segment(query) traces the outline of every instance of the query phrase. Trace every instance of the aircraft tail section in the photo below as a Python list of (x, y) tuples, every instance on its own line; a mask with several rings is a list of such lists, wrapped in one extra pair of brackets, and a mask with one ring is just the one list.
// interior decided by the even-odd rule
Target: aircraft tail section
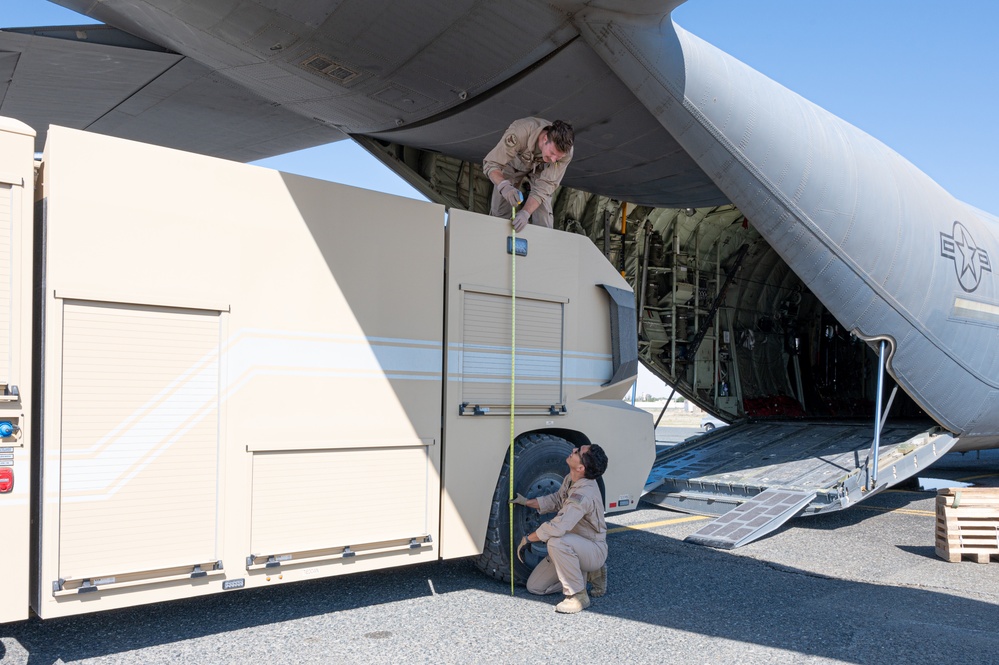
[(993, 276), (996, 247), (993, 226), (881, 142), (670, 23), (641, 21), (617, 13), (593, 11), (578, 18), (581, 34), (745, 216), (750, 224), (846, 330), (873, 348), (882, 340), (888, 344), (887, 369), (914, 402), (938, 423), (979, 448), (999, 443), (999, 354), (995, 354), (999, 311), (999, 282)]

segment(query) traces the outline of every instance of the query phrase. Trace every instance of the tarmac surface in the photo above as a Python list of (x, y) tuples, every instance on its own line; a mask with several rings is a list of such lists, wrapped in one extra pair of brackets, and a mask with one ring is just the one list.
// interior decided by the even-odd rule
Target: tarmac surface
[[(353, 663), (358, 662), (511, 663), (515, 662), (604, 663), (990, 663), (999, 662), (999, 561), (947, 563), (934, 554), (935, 494), (912, 483), (842, 512), (796, 519), (769, 536), (735, 551), (721, 551), (684, 543), (683, 538), (707, 523), (704, 519), (641, 505), (635, 512), (609, 516), (609, 591), (579, 615), (557, 615), (552, 609), (561, 596), (537, 597), (482, 576), (470, 560), (449, 561), (41, 622), (36, 619), (0, 626), (0, 665), (67, 663)], [(925, 475), (999, 487), (999, 455), (968, 454), (946, 456)], [(696, 433), (696, 427), (661, 427), (656, 438), (667, 444)]]

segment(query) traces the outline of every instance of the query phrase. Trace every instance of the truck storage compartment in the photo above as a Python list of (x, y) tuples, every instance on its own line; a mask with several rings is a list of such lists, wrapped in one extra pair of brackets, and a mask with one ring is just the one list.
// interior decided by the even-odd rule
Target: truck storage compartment
[(56, 591), (116, 584), (126, 574), (132, 581), (160, 579), (162, 572), (220, 560), (218, 533), (219, 457), (219, 313), (114, 303), (62, 300), (61, 410), (62, 432), (57, 474), (47, 482), (58, 482), (58, 575), (52, 580)]
[(247, 564), (249, 568), (308, 560), (313, 562), (348, 557), (353, 553), (377, 550), (381, 552), (422, 550), (433, 542), (435, 516), (431, 515), (433, 469), (427, 452), (433, 441), (389, 441), (365, 448), (361, 443), (345, 442), (342, 449), (291, 451), (253, 451), (253, 463), (250, 554)]
[(32, 235), (31, 231), (33, 167), (32, 157), (35, 132), (25, 124), (8, 118), (0, 118), (0, 522), (3, 526), (5, 580), (0, 587), (0, 623), (28, 618), (30, 529), (30, 498), (32, 490), (32, 455), (34, 448), (29, 434), (32, 384), (31, 279)]

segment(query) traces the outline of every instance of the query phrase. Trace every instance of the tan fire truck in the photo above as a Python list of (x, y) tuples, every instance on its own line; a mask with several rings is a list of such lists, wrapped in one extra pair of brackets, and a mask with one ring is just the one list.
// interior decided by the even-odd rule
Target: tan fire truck
[[(611, 458), (605, 484), (608, 511), (633, 508), (655, 456), (651, 416), (621, 401), (633, 382), (637, 357), (633, 295), (625, 281), (585, 237), (532, 227), (512, 241), (509, 223), (473, 213), (178, 151), (56, 127), (51, 128), (41, 161), (34, 161), (32, 129), (16, 121), (0, 118), (0, 513), (8, 575), (0, 590), (0, 621), (54, 617), (443, 559), (476, 556), (485, 572), (509, 580), (508, 451), (514, 410), (516, 491), (532, 496), (554, 490), (565, 472), (564, 459), (575, 444), (599, 443)], [(514, 517), (516, 540), (540, 519), (519, 508)]]

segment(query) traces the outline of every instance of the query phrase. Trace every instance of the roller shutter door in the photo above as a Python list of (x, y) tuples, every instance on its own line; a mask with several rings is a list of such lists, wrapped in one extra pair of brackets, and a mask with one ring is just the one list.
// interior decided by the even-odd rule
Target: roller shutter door
[(426, 446), (409, 447), (358, 448), (354, 449), (255, 453), (253, 459), (252, 552), (268, 554), (298, 552), (414, 538), (430, 534), (433, 520), (428, 511), (432, 466)]
[(12, 231), (14, 220), (14, 207), (13, 187), (8, 184), (0, 184), (0, 384), (9, 385), (12, 360), (12, 349), (11, 345), (12, 331), (11, 313), (12, 309)]
[(59, 570), (62, 577), (80, 577), (150, 570), (216, 558), (218, 464), (219, 460), (219, 313), (66, 300), (64, 306)]
[[(510, 406), (511, 297), (465, 290), (463, 316), (463, 341), (461, 359), (462, 401), (469, 404)], [(563, 303), (518, 297), (516, 304), (516, 382), (515, 399), (518, 405), (535, 405), (548, 406), (562, 403)]]

